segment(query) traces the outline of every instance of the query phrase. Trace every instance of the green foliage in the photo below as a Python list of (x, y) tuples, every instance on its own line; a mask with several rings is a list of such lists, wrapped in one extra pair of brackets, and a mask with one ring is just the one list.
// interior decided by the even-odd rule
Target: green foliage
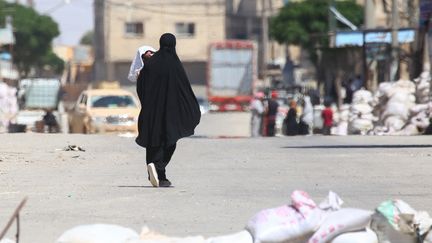
[[(49, 16), (38, 14), (34, 9), (18, 4), (8, 3), (3, 0), (0, 0), (0, 6), (10, 10), (6, 13), (4, 11), (0, 11), (0, 19), (4, 20), (6, 14), (13, 17), (13, 25), (16, 42), (14, 48), (13, 55), (14, 63), (17, 67), (23, 77), (27, 76), (32, 68), (40, 68), (42, 62), (46, 65), (58, 65), (58, 57), (53, 58), (54, 53), (52, 51), (52, 40), (59, 35), (59, 31), (57, 23)], [(49, 63), (49, 61), (53, 61), (53, 63)], [(56, 70), (60, 72), (63, 70)]]
[(80, 41), (80, 44), (87, 45), (92, 45), (93, 43), (94, 32), (93, 31), (89, 31), (85, 33), (82, 37)]
[(38, 65), (39, 69), (41, 69), (50, 73), (53, 73), (60, 74), (63, 72), (65, 65), (64, 61), (60, 58), (54, 53), (53, 52), (49, 52), (49, 53), (43, 56), (39, 61)]
[[(283, 7), (278, 15), (271, 19), (270, 24), (270, 36), (280, 43), (285, 44), (292, 44), (299, 45), (308, 50), (314, 60), (314, 48), (321, 46), (327, 46), (328, 42), (329, 20), (329, 11), (328, 9), (330, 2), (329, 0), (306, 0), (299, 2), (290, 2)], [(349, 0), (345, 1), (335, 1), (335, 7), (340, 12), (355, 25), (360, 26), (363, 22), (363, 8), (355, 3), (353, 0)], [(338, 22), (337, 27), (339, 29), (345, 29), (347, 27)]]

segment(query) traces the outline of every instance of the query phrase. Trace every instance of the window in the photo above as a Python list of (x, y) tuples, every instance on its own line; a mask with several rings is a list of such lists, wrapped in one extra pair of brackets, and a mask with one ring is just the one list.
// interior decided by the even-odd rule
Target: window
[(176, 23), (175, 26), (176, 33), (178, 36), (189, 37), (195, 36), (195, 23)]
[(144, 32), (144, 26), (142, 22), (129, 22), (125, 23), (125, 34), (128, 36), (143, 36)]
[(96, 108), (118, 108), (131, 107), (135, 108), (137, 106), (136, 105), (132, 97), (127, 95), (120, 96), (114, 95), (109, 95), (105, 96), (92, 96), (91, 99), (91, 107)]
[(80, 101), (80, 104), (86, 105), (87, 101), (87, 95), (83, 94)]

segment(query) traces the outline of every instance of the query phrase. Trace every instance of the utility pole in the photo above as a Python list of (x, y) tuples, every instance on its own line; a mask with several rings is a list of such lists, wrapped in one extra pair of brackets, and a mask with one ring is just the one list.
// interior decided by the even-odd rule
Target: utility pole
[(392, 41), (391, 45), (392, 49), (392, 60), (390, 72), (390, 80), (392, 81), (396, 81), (396, 75), (399, 68), (399, 44), (398, 40), (399, 22), (399, 15), (397, 5), (397, 0), (392, 0)]
[(263, 80), (265, 80), (266, 76), (267, 64), (267, 55), (268, 35), (268, 24), (267, 11), (267, 7), (266, 0), (261, 0), (261, 26), (262, 30), (261, 37), (261, 46), (260, 51), (261, 49), (260, 68), (260, 75)]
[(336, 25), (336, 19), (333, 13), (331, 12), (330, 7), (335, 7), (335, 1), (333, 0), (331, 0), (330, 5), (328, 10), (329, 32), (329, 46), (330, 48), (334, 48), (335, 46)]
[(105, 26), (104, 22), (105, 6), (105, 0), (94, 0), (94, 37), (93, 46), (95, 53), (95, 58), (93, 68), (94, 81), (96, 82), (105, 80), (107, 75), (106, 76), (105, 43)]
[(374, 14), (374, 1), (372, 0), (365, 0), (364, 15), (364, 19), (365, 29), (372, 29), (376, 27), (375, 19)]

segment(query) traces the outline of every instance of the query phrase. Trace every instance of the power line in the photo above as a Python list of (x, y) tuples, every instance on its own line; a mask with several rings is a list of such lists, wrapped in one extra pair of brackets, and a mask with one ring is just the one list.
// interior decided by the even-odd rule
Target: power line
[[(188, 12), (178, 12), (162, 10), (160, 6), (164, 5), (153, 3), (149, 3), (147, 4), (132, 4), (134, 8), (148, 12), (160, 14), (171, 15), (175, 15), (177, 16), (182, 15), (187, 16), (210, 17), (214, 17), (225, 16), (228, 14), (224, 11), (215, 13), (210, 13), (194, 12), (196, 13)], [(179, 2), (170, 4), (170, 6), (179, 6), (196, 5), (200, 5), (204, 6), (209, 5), (224, 6), (224, 1), (207, 2), (197, 1), (198, 2), (184, 3)], [(235, 15), (241, 17), (260, 17), (258, 11), (243, 11)], [(126, 3), (115, 2), (111, 0), (107, 1), (107, 5), (118, 7), (130, 8), (130, 6)], [(159, 8), (152, 8), (154, 6), (159, 6)], [(246, 14), (252, 14), (252, 16), (246, 16)], [(275, 10), (273, 9), (267, 9), (264, 11), (271, 10)], [(152, 7), (149, 7), (150, 4)]]
[[(133, 5), (134, 8), (137, 9), (149, 12), (154, 13), (169, 15), (173, 15), (198, 16), (204, 16), (202, 17), (210, 16), (214, 17), (217, 16), (224, 16), (226, 12), (210, 13), (201, 13), (195, 12), (197, 13), (187, 12), (178, 12), (162, 10), (159, 7), (158, 9), (154, 8), (145, 7), (142, 5)], [(106, 2), (111, 6), (121, 7), (130, 8), (127, 3), (120, 3), (109, 1)], [(203, 3), (199, 4), (203, 6)]]

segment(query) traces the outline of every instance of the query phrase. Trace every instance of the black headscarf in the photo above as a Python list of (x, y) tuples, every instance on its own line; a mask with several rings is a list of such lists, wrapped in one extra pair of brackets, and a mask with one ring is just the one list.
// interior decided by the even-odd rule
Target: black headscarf
[(137, 83), (137, 91), (141, 104), (141, 111), (139, 116), (138, 125), (139, 134), (135, 141), (141, 146), (148, 147), (167, 146), (176, 143), (178, 139), (189, 136), (194, 134), (194, 129), (199, 123), (201, 114), (197, 100), (193, 92), (189, 81), (185, 71), (175, 51), (176, 40), (174, 35), (167, 33), (161, 36), (160, 41), (160, 48), (145, 64), (139, 75)]

